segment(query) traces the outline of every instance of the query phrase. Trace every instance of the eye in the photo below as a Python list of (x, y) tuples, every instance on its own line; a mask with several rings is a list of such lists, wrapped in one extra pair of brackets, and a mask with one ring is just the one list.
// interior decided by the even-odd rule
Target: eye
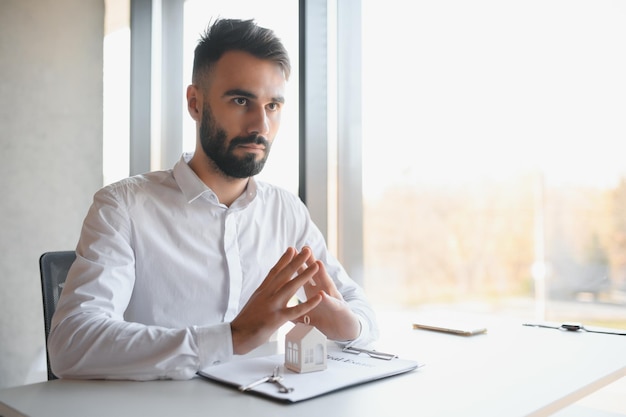
[(248, 104), (248, 99), (243, 97), (235, 97), (233, 100), (234, 103), (240, 106), (244, 106)]
[(280, 109), (280, 104), (276, 102), (275, 102), (267, 104), (267, 108), (271, 111), (276, 111)]

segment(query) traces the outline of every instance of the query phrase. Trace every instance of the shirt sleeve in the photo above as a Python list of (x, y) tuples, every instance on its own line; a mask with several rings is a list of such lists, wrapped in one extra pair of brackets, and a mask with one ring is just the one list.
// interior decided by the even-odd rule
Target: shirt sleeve
[(169, 328), (124, 321), (124, 314), (132, 294), (135, 280), (134, 259), (128, 216), (113, 187), (107, 187), (96, 193), (93, 203), (85, 219), (80, 239), (76, 250), (77, 258), (70, 270), (53, 319), (48, 341), (48, 348), (52, 371), (59, 377), (145, 380), (160, 379), (188, 379), (193, 377), (200, 368), (216, 363), (230, 360), (233, 355), (231, 330), (229, 322), (206, 326), (192, 326), (184, 328)]

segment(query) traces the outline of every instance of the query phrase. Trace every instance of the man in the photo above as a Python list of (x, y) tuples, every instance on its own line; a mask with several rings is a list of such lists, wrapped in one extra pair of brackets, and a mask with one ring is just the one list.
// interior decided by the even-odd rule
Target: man
[[(314, 226), (304, 205), (293, 194), (254, 179), (266, 161), (279, 126), (290, 65), (286, 51), (272, 31), (257, 26), (253, 21), (217, 20), (196, 46), (192, 82), (187, 91), (188, 112), (196, 122), (196, 148), (193, 155), (184, 155), (173, 169), (136, 176), (98, 190), (84, 223), (77, 249), (77, 258), (70, 271), (52, 323), (48, 346), (53, 373), (60, 377), (130, 379), (190, 379), (201, 368), (229, 360), (263, 345), (284, 323), (302, 321), (305, 316), (330, 339), (343, 344), (365, 345), (378, 335), (374, 315), (361, 290), (347, 275), (339, 263), (329, 254), (320, 231)], [(298, 292), (300, 303), (289, 303)]]

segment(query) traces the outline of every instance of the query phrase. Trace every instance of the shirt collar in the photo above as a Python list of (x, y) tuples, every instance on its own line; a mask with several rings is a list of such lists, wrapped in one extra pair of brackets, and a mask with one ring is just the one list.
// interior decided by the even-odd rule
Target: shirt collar
[[(175, 165), (173, 169), (173, 175), (176, 182), (180, 188), (186, 200), (190, 203), (196, 200), (204, 194), (215, 195), (215, 193), (205, 184), (198, 177), (188, 164), (194, 153), (183, 153), (180, 159)], [(246, 189), (242, 195), (233, 203), (232, 208), (236, 207), (240, 208), (248, 205), (253, 200), (257, 193), (257, 183), (252, 176), (248, 182)]]

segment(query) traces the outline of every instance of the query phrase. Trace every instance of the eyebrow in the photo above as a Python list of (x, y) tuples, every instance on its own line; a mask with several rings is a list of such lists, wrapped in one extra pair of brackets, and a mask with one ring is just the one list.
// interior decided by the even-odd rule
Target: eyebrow
[[(254, 94), (248, 91), (241, 89), (231, 89), (224, 92), (223, 97), (236, 96), (245, 97), (251, 99), (257, 99), (258, 97)], [(285, 101), (284, 97), (280, 96), (276, 97), (272, 97), (272, 101), (280, 103), (284, 103)]]

